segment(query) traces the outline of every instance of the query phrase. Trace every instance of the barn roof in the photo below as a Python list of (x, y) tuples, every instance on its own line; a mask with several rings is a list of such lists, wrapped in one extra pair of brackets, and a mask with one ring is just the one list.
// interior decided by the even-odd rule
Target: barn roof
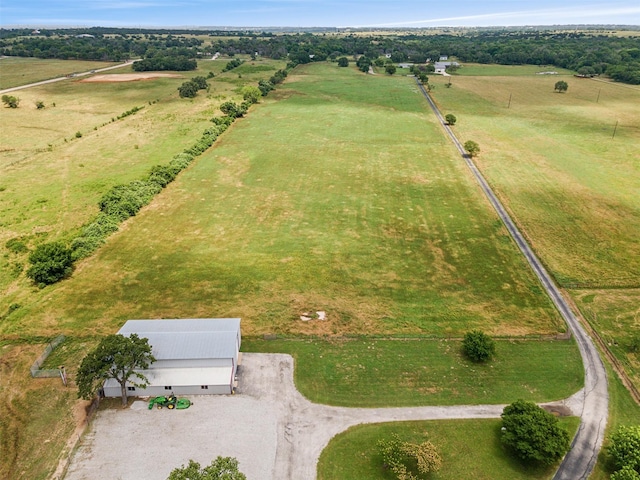
[(240, 325), (240, 318), (228, 318), (226, 319), (173, 319), (151, 320), (128, 320), (118, 333), (127, 336), (134, 333), (149, 340), (153, 354), (157, 360), (169, 360), (225, 358), (235, 358), (239, 347), (238, 340)]

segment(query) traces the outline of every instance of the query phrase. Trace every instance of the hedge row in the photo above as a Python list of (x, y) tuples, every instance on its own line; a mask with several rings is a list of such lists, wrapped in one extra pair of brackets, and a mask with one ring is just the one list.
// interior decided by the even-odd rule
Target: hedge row
[[(84, 226), (76, 237), (71, 240), (69, 249), (59, 242), (45, 243), (36, 248), (37, 255), (32, 254), (29, 259), (32, 265), (27, 272), (27, 276), (40, 286), (52, 284), (70, 275), (74, 262), (90, 255), (103, 244), (108, 236), (119, 229), (119, 224), (128, 218), (136, 215), (142, 207), (146, 205), (198, 156), (211, 147), (220, 134), (226, 130), (233, 120), (221, 122), (205, 130), (199, 140), (189, 148), (174, 156), (167, 165), (154, 165), (145, 178), (124, 184), (116, 185), (103, 195), (99, 202), (100, 212), (91, 223)], [(64, 256), (68, 250), (71, 260)], [(62, 262), (59, 257), (65, 257)]]

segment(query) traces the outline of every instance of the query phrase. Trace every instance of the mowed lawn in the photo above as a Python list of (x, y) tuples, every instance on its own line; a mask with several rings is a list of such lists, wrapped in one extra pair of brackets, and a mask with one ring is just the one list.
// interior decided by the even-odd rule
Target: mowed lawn
[[(318, 480), (392, 480), (397, 477), (384, 467), (378, 444), (382, 440), (389, 440), (394, 433), (403, 441), (418, 443), (429, 441), (434, 444), (442, 459), (442, 468), (424, 478), (436, 480), (533, 480), (550, 478), (557, 467), (526, 465), (518, 461), (505, 449), (500, 440), (501, 421), (497, 419), (483, 420), (465, 420), (447, 421), (425, 421), (358, 425), (334, 437), (322, 453), (318, 466)], [(579, 423), (579, 418), (570, 417), (560, 419), (560, 424), (573, 438)]]
[(249, 352), (288, 353), (295, 358), (295, 380), (297, 389), (312, 402), (351, 407), (367, 407), (435, 405), (506, 404), (521, 399), (538, 402), (551, 401), (569, 397), (582, 387), (584, 373), (580, 357), (573, 341), (505, 340), (497, 341), (495, 358), (485, 364), (472, 363), (462, 354), (461, 340), (440, 340), (420, 338), (359, 338), (305, 339), (298, 338), (273, 340), (243, 339), (242, 349)]
[[(97, 255), (80, 264), (73, 278), (48, 289), (5, 328), (12, 332), (36, 330), (47, 324), (51, 331), (111, 333), (129, 318), (214, 317), (242, 317), (245, 334), (280, 333), (403, 333), (458, 334), (476, 327), (493, 334), (553, 333), (564, 327), (500, 223), (442, 132), (410, 79), (360, 74), (357, 70), (322, 64), (298, 68), (285, 84), (228, 131), (146, 209), (126, 224)], [(327, 321), (301, 322), (301, 313), (321, 310), (327, 312)]]

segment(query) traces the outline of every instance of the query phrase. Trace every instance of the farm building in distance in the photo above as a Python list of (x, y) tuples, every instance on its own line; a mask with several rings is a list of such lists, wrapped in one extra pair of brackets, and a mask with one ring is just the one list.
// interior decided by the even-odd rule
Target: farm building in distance
[[(173, 393), (177, 395), (212, 394), (229, 394), (233, 392), (241, 342), (240, 318), (228, 318), (226, 319), (173, 319), (151, 320), (128, 320), (118, 333), (127, 336), (135, 333), (141, 338), (147, 338), (152, 348), (152, 352), (156, 360), (148, 370), (141, 371), (149, 381), (149, 385), (143, 389), (127, 384), (127, 394), (134, 396), (159, 396)], [(121, 397), (120, 384), (112, 378), (105, 382), (103, 389), (105, 397)]]

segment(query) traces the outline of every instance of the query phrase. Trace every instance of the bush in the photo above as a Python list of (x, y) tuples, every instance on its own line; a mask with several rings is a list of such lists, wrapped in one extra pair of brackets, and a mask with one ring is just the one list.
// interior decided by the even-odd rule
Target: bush
[(448, 125), (452, 126), (456, 124), (457, 118), (452, 114), (447, 114), (445, 117), (445, 121), (446, 121)]
[(247, 85), (242, 88), (241, 91), (244, 100), (250, 104), (257, 103), (262, 96), (261, 90), (257, 87)]
[(231, 101), (227, 101), (220, 105), (220, 110), (226, 115), (234, 119), (236, 118), (243, 117), (247, 110), (246, 106), (243, 104), (239, 105)]
[(17, 97), (9, 95), (2, 95), (1, 99), (2, 101), (7, 107), (12, 108), (18, 108), (20, 101), (21, 100)]
[(392, 434), (391, 439), (378, 441), (378, 446), (380, 450), (385, 467), (390, 469), (396, 476), (400, 480), (413, 480), (418, 478), (415, 473), (422, 474), (438, 471), (442, 465), (442, 460), (436, 448), (431, 442), (427, 441), (420, 444), (416, 444), (401, 441), (397, 434)]
[(115, 186), (104, 195), (99, 202), (99, 208), (104, 213), (122, 221), (132, 216), (135, 216), (142, 207), (150, 202), (157, 193), (162, 189), (158, 184), (147, 181), (137, 180), (129, 183)]
[(339, 67), (347, 67), (349, 66), (349, 62), (347, 58), (347, 57), (342, 56), (344, 57), (340, 57), (337, 62)]
[(501, 416), (503, 421), (502, 434), (502, 442), (514, 452), (521, 460), (534, 462), (549, 465), (562, 458), (569, 448), (569, 434), (559, 426), (557, 418), (534, 403), (519, 400), (505, 407)]
[(463, 351), (466, 356), (474, 362), (484, 362), (492, 358), (495, 353), (495, 342), (487, 335), (481, 331), (475, 330), (476, 331), (467, 332), (464, 337), (463, 342)]
[(198, 89), (197, 85), (190, 81), (182, 83), (178, 89), (180, 98), (193, 98), (197, 95)]
[(232, 59), (232, 60), (228, 62), (222, 71), (225, 72), (229, 71), (238, 67), (244, 63), (244, 61), (240, 59)]
[(27, 276), (40, 286), (50, 285), (70, 275), (73, 269), (73, 262), (71, 250), (67, 248), (65, 244), (61, 242), (51, 242), (39, 245), (29, 257), (29, 261), (31, 265), (27, 271)]
[(640, 480), (640, 473), (628, 466), (626, 466), (621, 469), (615, 472), (611, 475), (610, 480)]
[(615, 468), (620, 469), (628, 467), (640, 474), (640, 425), (634, 426), (621, 426), (611, 435), (610, 442), (607, 452)]

